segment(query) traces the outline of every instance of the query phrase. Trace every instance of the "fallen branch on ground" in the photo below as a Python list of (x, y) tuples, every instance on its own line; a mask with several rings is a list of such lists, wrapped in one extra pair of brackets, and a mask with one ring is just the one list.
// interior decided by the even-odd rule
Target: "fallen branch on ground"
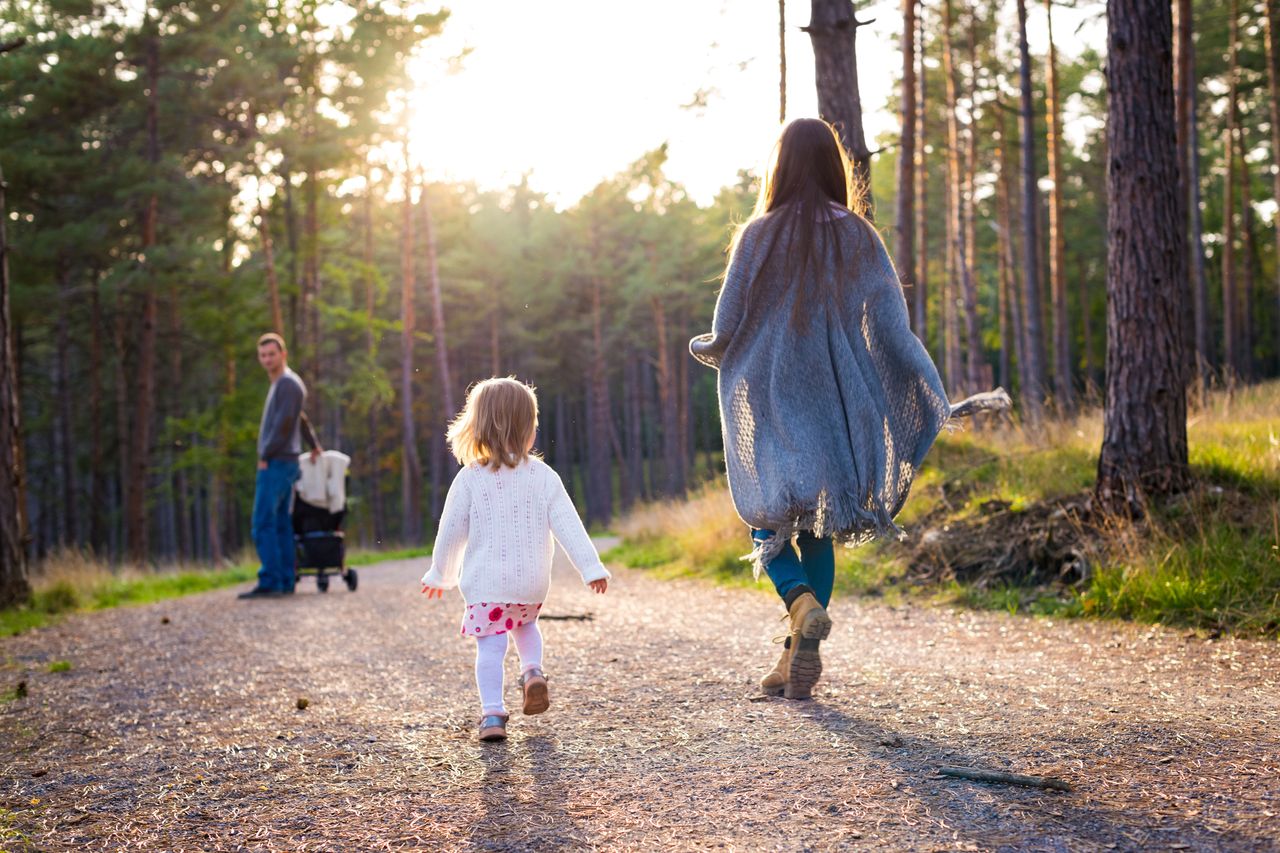
[(1064, 791), (1072, 791), (1072, 786), (1068, 782), (1056, 778), (1027, 776), (965, 767), (943, 766), (937, 771), (943, 775), (979, 781), (997, 782), (1030, 787), (1038, 787)]

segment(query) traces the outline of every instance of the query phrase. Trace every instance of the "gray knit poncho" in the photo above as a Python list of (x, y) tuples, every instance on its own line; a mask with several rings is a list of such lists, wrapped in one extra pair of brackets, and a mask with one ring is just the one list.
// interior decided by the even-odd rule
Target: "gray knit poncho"
[[(776, 532), (750, 555), (757, 574), (800, 529), (850, 545), (882, 535), (901, 535), (893, 520), (906, 500), (913, 476), (938, 434), (952, 416), (1008, 406), (1003, 390), (971, 399), (953, 412), (936, 368), (923, 345), (911, 331), (901, 286), (881, 239), (863, 218), (844, 214), (828, 230), (839, 234), (841, 263), (837, 270), (834, 246), (829, 246), (822, 265), (811, 264), (806, 276), (819, 276), (825, 296), (806, 307), (807, 326), (798, 333), (790, 320), (797, 287), (788, 284), (787, 229), (783, 218), (793, 214), (785, 207), (752, 222), (742, 234), (730, 262), (715, 311), (712, 332), (693, 338), (689, 348), (696, 359), (719, 370), (718, 389), (728, 481), (736, 511), (747, 526)], [(848, 291), (844, 300), (835, 297), (836, 288)]]

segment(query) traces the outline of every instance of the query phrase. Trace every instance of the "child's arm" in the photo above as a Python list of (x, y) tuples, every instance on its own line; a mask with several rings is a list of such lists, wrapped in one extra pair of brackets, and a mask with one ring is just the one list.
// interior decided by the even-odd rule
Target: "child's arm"
[(746, 306), (746, 295), (751, 282), (755, 244), (755, 235), (750, 227), (742, 235), (727, 267), (724, 283), (716, 304), (711, 333), (699, 335), (690, 341), (690, 352), (696, 359), (710, 367), (718, 369), (720, 361), (740, 323)]
[(429, 589), (448, 589), (457, 586), (469, 531), (470, 498), (467, 480), (468, 469), (464, 468), (458, 474), (451, 485), (446, 498), (432, 552), (432, 565), (421, 581), (425, 592)]
[(603, 564), (559, 476), (550, 469), (552, 494), (549, 506), (549, 523), (554, 537), (565, 551), (587, 585), (597, 592), (604, 592), (611, 574)]

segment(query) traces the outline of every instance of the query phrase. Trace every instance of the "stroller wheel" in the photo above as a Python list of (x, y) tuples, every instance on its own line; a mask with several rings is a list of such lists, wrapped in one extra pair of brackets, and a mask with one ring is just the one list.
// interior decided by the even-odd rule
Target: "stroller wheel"
[(327, 575), (321, 574), (317, 574), (317, 587), (320, 593), (327, 593), (329, 586), (329, 579)]
[(356, 591), (358, 583), (358, 576), (355, 568), (345, 570), (344, 579), (349, 590), (352, 592)]

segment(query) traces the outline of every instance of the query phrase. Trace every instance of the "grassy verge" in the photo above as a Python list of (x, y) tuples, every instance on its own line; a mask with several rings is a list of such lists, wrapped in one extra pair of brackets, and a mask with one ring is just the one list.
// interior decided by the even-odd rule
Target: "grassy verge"
[[(65, 552), (50, 558), (38, 571), (33, 579), (34, 593), (31, 601), (25, 606), (0, 610), (0, 636), (9, 636), (50, 624), (66, 613), (99, 610), (118, 606), (144, 604), (250, 582), (256, 579), (257, 564), (248, 562), (227, 568), (144, 571), (132, 569), (115, 570), (83, 553)], [(349, 566), (365, 566), (384, 561), (413, 558), (428, 555), (430, 548), (419, 547), (387, 551), (356, 550), (347, 556)]]
[[(1189, 419), (1190, 458), (1197, 487), (1138, 521), (1096, 517), (1089, 522), (1085, 568), (1068, 581), (1046, 580), (1045, 573), (1003, 576), (960, 568), (944, 549), (924, 547), (925, 534), (971, 540), (968, 551), (989, 544), (993, 562), (1007, 543), (1000, 538), (1024, 520), (1028, 536), (1044, 535), (1033, 523), (1052, 516), (1055, 507), (1082, 505), (1094, 480), (1102, 430), (1099, 412), (1049, 424), (1035, 432), (1009, 427), (944, 435), (922, 469), (899, 521), (912, 535), (907, 543), (881, 542), (837, 552), (837, 590), (843, 593), (943, 601), (1036, 614), (1110, 617), (1280, 638), (1280, 421), (1280, 383), (1275, 382), (1214, 398)], [(750, 548), (745, 529), (735, 516), (725, 487), (713, 484), (685, 501), (645, 505), (615, 525), (624, 542), (607, 557), (667, 575), (692, 575), (750, 585), (750, 571), (737, 558)]]

